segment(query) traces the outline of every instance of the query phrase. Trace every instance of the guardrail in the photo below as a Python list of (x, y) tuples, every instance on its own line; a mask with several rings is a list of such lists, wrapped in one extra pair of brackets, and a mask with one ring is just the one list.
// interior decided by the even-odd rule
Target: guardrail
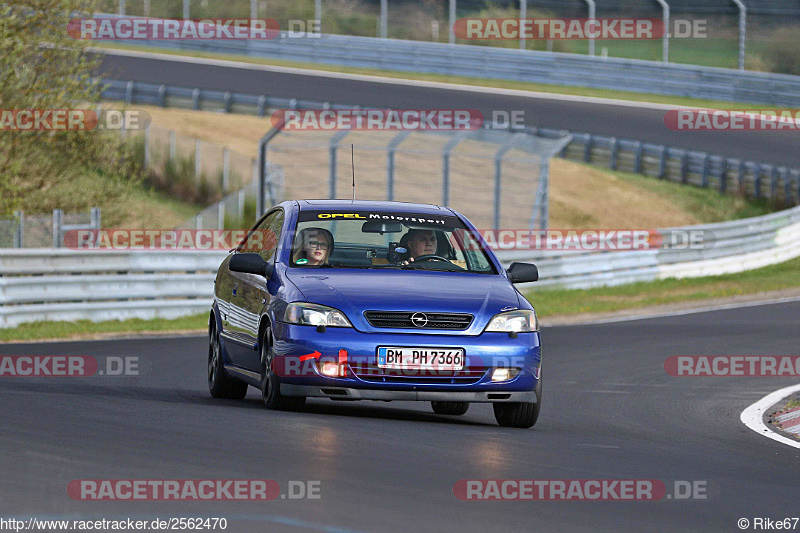
[(94, 321), (135, 318), (172, 318), (209, 311), (215, 273), (226, 252), (191, 251), (121, 251), (73, 250), (63, 249), (6, 249), (0, 256), (0, 327), (13, 327), (22, 323), (36, 321), (65, 321), (86, 319)]
[[(166, 49), (272, 58), (298, 62), (330, 64), (405, 72), (415, 72), (616, 90), (633, 92), (793, 107), (800, 106), (800, 76), (757, 72), (629, 59), (592, 57), (578, 54), (544, 52), (484, 46), (336, 35), (323, 35), (316, 37), (288, 38), (283, 31), (281, 37), (270, 40), (165, 40), (148, 42), (148, 46)], [(114, 42), (136, 45), (141, 41), (119, 40)]]
[[(210, 308), (215, 272), (226, 253), (201, 251), (115, 251), (48, 249), (12, 249), (0, 254), (0, 327), (12, 327), (21, 323), (40, 320), (102, 320), (136, 318), (174, 317), (207, 312)], [(655, 250), (582, 252), (523, 250), (497, 252), (506, 267), (511, 261), (533, 261), (540, 269), (540, 281), (532, 286), (581, 288), (674, 278), (694, 277), (738, 272), (781, 262), (800, 256), (800, 206), (792, 209), (755, 218), (680, 228), (663, 231), (703, 232), (705, 241), (713, 236), (713, 245), (694, 249), (659, 248)]]
[(740, 272), (782, 262), (800, 256), (800, 206), (795, 208), (753, 218), (661, 230), (666, 235), (677, 232), (701, 235), (702, 245), (694, 247), (677, 246), (638, 251), (567, 252), (563, 251), (500, 251), (496, 253), (505, 265), (514, 261), (534, 261), (540, 269), (540, 280), (530, 286), (543, 287), (585, 288), (651, 281), (660, 279), (708, 276)]
[[(573, 141), (559, 154), (566, 159), (602, 165), (612, 169), (625, 170), (675, 182), (716, 189), (723, 193), (737, 194), (750, 198), (766, 198), (781, 206), (800, 205), (800, 170), (759, 162), (730, 158), (713, 154), (631, 140), (573, 132)], [(353, 107), (329, 103), (268, 96), (185, 88), (122, 80), (103, 80), (105, 87), (102, 98), (149, 105), (252, 114), (265, 117), (269, 109), (348, 109)], [(545, 137), (558, 138), (564, 136), (564, 131), (538, 127), (534, 132)]]
[(289, 98), (210, 90), (206, 89), (178, 87), (125, 80), (102, 79), (103, 88), (102, 95), (104, 99), (124, 101), (129, 104), (135, 103), (165, 107), (172, 107), (233, 113), (254, 114), (258, 116), (266, 116), (268, 109), (352, 109), (352, 106)]

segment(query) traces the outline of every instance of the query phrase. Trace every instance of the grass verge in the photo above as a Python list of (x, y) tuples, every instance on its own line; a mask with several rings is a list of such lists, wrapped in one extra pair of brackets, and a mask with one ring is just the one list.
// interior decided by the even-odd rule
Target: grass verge
[(524, 294), (534, 306), (541, 317), (560, 315), (575, 315), (585, 313), (601, 313), (648, 307), (656, 305), (720, 298), (800, 287), (800, 257), (786, 262), (746, 272), (697, 278), (671, 279), (630, 284), (613, 287), (601, 287), (581, 290), (571, 289), (533, 289)]
[(36, 322), (20, 325), (14, 328), (0, 329), (0, 342), (82, 338), (109, 334), (130, 333), (134, 334), (197, 331), (204, 331), (208, 323), (208, 314), (204, 313), (169, 320), (163, 319), (135, 319), (98, 322), (93, 322), (86, 320), (67, 322), (68, 321)]
[(102, 48), (148, 52), (169, 55), (236, 61), (246, 63), (282, 67), (286, 67), (352, 74), (380, 76), (390, 78), (439, 82), (475, 86), (529, 91), (547, 93), (623, 100), (704, 108), (742, 110), (756, 110), (769, 108), (768, 104), (739, 103), (717, 100), (699, 99), (603, 89), (511, 81), (493, 79), (406, 72), (305, 62), (297, 62), (248, 56), (202, 52), (169, 50), (153, 47), (123, 45), (108, 43)]

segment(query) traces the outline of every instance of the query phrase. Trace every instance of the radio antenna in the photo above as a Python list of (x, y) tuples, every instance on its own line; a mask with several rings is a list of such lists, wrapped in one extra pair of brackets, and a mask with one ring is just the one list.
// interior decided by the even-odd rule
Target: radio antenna
[(354, 144), (351, 144), (351, 157), (352, 179), (352, 201), (356, 200), (355, 199), (355, 180), (354, 159)]

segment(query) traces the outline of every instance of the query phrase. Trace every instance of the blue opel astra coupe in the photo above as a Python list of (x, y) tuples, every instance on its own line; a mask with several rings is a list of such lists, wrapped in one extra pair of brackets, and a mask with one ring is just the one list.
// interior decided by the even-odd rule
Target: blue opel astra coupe
[(502, 426), (533, 427), (538, 417), (542, 398), (540, 328), (533, 307), (512, 284), (537, 280), (538, 272), (533, 264), (514, 263), (506, 271), (472, 224), (459, 212), (440, 206), (394, 202), (334, 200), (283, 201), (263, 216), (219, 267), (215, 282), (215, 296), (209, 322), (208, 384), (212, 397), (244, 399), (249, 384), (260, 389), (267, 408), (300, 410), (309, 396), (335, 400), (430, 401), (434, 412), (445, 415), (462, 415), (473, 402), (492, 403), (497, 422)]

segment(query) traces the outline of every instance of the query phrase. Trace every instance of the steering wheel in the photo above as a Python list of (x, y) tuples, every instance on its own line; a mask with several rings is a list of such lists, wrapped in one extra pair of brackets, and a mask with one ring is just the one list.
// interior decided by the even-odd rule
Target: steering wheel
[(441, 256), (433, 254), (425, 254), (427, 255), (422, 255), (414, 259), (414, 262), (427, 261), (433, 261), (446, 262), (450, 263), (450, 260)]

